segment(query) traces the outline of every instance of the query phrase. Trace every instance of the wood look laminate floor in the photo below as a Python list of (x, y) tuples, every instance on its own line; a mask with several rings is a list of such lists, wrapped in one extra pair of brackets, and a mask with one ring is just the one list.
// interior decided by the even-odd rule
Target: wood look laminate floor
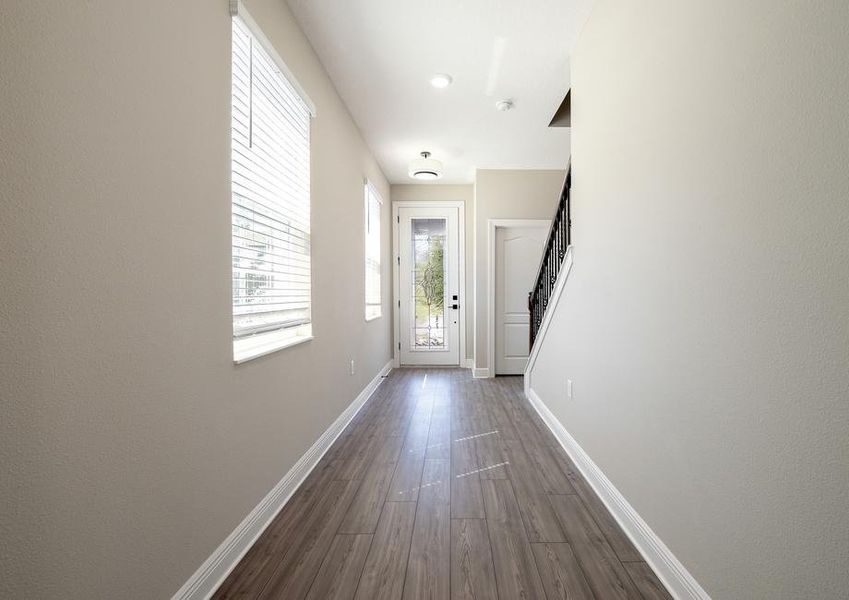
[(468, 369), (397, 369), (388, 376), (299, 489), (218, 590), (213, 598), (303, 599), (546, 599), (652, 600), (671, 598), (523, 396), (521, 377), (473, 380)]

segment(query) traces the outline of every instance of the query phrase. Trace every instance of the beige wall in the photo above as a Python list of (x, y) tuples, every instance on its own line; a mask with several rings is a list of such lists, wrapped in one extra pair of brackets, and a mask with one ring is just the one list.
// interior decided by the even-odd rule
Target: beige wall
[[(390, 357), (389, 209), (385, 211), (384, 318), (365, 324), (363, 316), (363, 175), (371, 178), (386, 199), (390, 197), (388, 185), (308, 43), (281, 0), (247, 0), (247, 6), (318, 107), (312, 133), (312, 194), (314, 341), (235, 367), (231, 359), (229, 149), (230, 23), (227, 0), (54, 2), (46, 0), (0, 2), (0, 277), (2, 281), (0, 387), (0, 598), (165, 598), (174, 593), (364, 387)], [(356, 360), (356, 376), (348, 375), (348, 360)]]
[(475, 190), (475, 258), (474, 262), (475, 298), (475, 366), (479, 369), (489, 368), (493, 363), (488, 355), (488, 324), (490, 319), (487, 294), (489, 273), (488, 242), (488, 223), (490, 219), (552, 219), (565, 179), (565, 170), (477, 170)]
[[(466, 271), (465, 276), (466, 298), (461, 300), (466, 303), (466, 359), (474, 359), (474, 282), (473, 278), (474, 254), (474, 185), (432, 184), (392, 184), (391, 189), (392, 201), (464, 201)], [(393, 310), (397, 307), (393, 304)]]
[[(791, 2), (767, 0), (703, 2), (598, 0), (576, 47), (572, 67), (574, 269), (532, 379), (534, 389), (645, 520), (714, 599), (846, 599), (849, 582), (849, 248), (849, 2)], [(566, 378), (574, 381), (574, 400), (564, 399)]]

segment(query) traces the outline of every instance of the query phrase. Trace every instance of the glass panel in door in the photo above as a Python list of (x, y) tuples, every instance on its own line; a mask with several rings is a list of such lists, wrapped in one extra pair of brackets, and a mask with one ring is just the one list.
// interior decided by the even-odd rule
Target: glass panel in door
[(411, 225), (411, 278), (410, 302), (415, 309), (411, 313), (411, 350), (447, 350), (445, 293), (446, 269), (445, 247), (447, 223), (445, 218), (411, 218)]

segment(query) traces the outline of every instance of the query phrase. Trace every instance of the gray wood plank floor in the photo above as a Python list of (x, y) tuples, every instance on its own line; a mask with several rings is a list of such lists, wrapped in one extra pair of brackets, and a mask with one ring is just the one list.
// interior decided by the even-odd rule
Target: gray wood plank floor
[(403, 369), (392, 371), (296, 493), (216, 592), (214, 599), (426, 599), (513, 600), (518, 598), (669, 600), (669, 595), (524, 397), (521, 377), (474, 380), (467, 369)]

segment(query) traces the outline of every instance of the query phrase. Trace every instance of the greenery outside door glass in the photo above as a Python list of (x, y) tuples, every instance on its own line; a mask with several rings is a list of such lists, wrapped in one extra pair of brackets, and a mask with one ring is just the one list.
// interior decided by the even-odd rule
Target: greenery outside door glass
[(445, 247), (447, 223), (445, 218), (412, 218), (411, 223), (411, 238), (413, 262), (411, 300), (415, 308), (411, 325), (411, 346), (416, 350), (431, 349), (445, 350), (447, 346), (445, 318), (445, 291), (444, 284), (446, 276)]

